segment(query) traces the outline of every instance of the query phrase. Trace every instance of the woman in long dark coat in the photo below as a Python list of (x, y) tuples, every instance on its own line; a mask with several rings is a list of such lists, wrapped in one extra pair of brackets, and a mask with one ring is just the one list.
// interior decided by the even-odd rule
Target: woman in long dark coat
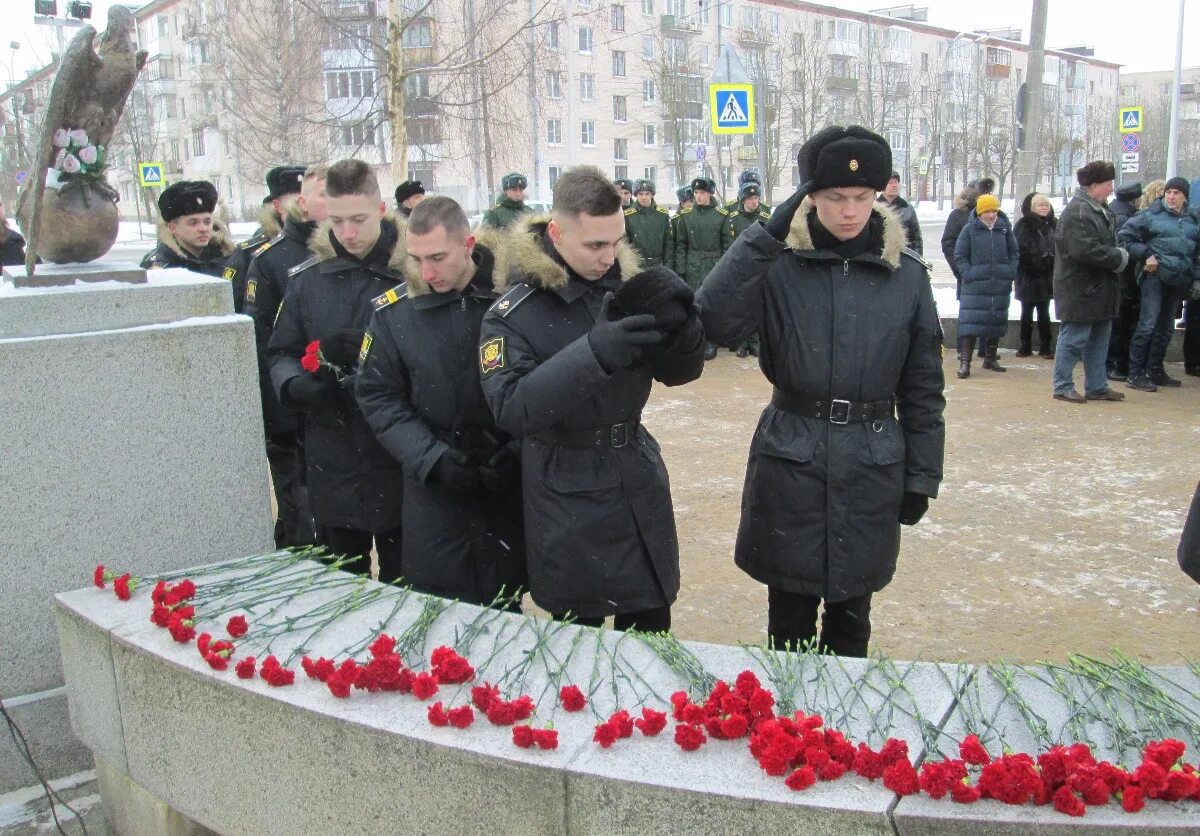
[(997, 359), (998, 342), (1007, 332), (1012, 285), (1017, 273), (1018, 251), (1016, 240), (1007, 217), (999, 212), (999, 201), (993, 195), (983, 195), (977, 201), (975, 211), (959, 236), (955, 250), (955, 259), (962, 281), (959, 310), (958, 341), (960, 366), (957, 375), (960, 379), (970, 377), (971, 356), (977, 339), (985, 341), (986, 351), (983, 368), (999, 372), (1007, 371)]
[(1045, 195), (1034, 192), (1025, 197), (1022, 204), (1021, 218), (1016, 222), (1015, 233), (1019, 251), (1019, 261), (1015, 287), (1016, 298), (1022, 303), (1019, 357), (1032, 356), (1033, 317), (1036, 311), (1040, 347), (1039, 356), (1045, 359), (1053, 359), (1054, 355), (1051, 333), (1049, 306), (1053, 293), (1053, 273), (1055, 253), (1054, 237), (1057, 220), (1050, 201)]

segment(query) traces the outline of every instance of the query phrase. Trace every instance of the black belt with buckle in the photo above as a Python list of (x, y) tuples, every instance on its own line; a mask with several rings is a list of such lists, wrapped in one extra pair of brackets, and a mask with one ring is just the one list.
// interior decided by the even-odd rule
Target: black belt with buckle
[(824, 420), (837, 425), (887, 420), (894, 417), (895, 401), (891, 398), (876, 401), (856, 402), (843, 399), (816, 398), (801, 394), (774, 389), (771, 403), (778, 409), (798, 416)]
[(550, 445), (581, 449), (608, 447), (618, 449), (627, 446), (636, 436), (636, 432), (640, 422), (636, 420), (603, 427), (583, 429), (571, 429), (551, 430), (538, 433), (533, 438)]

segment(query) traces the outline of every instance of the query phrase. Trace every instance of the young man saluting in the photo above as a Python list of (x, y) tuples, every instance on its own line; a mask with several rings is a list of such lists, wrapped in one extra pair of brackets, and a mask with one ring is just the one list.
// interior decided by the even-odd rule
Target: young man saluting
[[(555, 185), (553, 216), (525, 220), (506, 241), (498, 280), (512, 286), (484, 317), (479, 358), (484, 393), (501, 428), (523, 439), (522, 465), (530, 588), (534, 601), (560, 619), (572, 613), (579, 623), (597, 625), (614, 613), (616, 629), (667, 630), (679, 584), (678, 549), (667, 474), (657, 443), (639, 421), (654, 380), (677, 386), (698, 378), (703, 366), (703, 334), (687, 287), (665, 267), (637, 275), (637, 257), (624, 242), (625, 226), (618, 191), (597, 168), (583, 167), (566, 172)], [(616, 308), (630, 302), (633, 287), (649, 287), (669, 303)], [(655, 306), (661, 313), (634, 313)]]

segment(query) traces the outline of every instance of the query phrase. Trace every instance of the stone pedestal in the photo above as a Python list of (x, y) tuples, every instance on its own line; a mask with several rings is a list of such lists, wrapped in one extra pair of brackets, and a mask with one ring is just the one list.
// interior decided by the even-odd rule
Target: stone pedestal
[[(144, 284), (82, 283), (64, 287), (19, 288), (0, 282), (0, 474), (0, 695), (27, 737), (46, 779), (90, 767), (90, 753), (70, 735), (58, 646), (50, 614), (52, 595), (87, 582), (96, 563), (116, 563), (135, 573), (150, 573), (264, 551), (272, 546), (268, 472), (265, 457), (252, 322), (233, 313), (229, 283), (183, 270), (159, 270)], [(36, 782), (6, 734), (0, 740), (0, 793)]]

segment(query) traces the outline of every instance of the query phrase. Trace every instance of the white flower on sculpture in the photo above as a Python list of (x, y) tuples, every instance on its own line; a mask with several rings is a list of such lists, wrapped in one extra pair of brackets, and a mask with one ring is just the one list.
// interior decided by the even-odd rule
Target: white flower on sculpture
[(52, 141), (54, 146), (60, 148), (66, 148), (70, 140), (68, 132), (64, 129), (60, 129), (55, 130)]
[(92, 145), (87, 145), (78, 151), (79, 160), (84, 164), (91, 165), (96, 163), (98, 156), (97, 148)]
[(79, 129), (74, 129), (69, 132), (69, 138), (75, 145), (81, 147), (86, 146), (91, 143), (85, 130)]
[(71, 174), (78, 173), (81, 169), (81, 162), (72, 154), (66, 154), (61, 164), (61, 170), (65, 173)]

